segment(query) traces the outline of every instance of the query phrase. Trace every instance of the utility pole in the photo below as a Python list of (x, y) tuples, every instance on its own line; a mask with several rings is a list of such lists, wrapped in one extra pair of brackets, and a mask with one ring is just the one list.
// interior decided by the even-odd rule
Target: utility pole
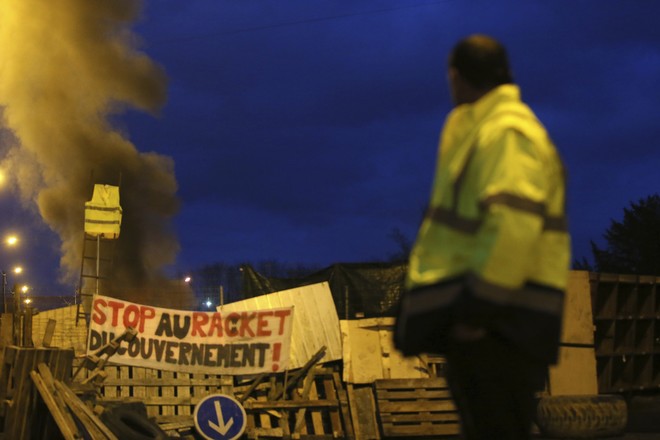
[(7, 275), (5, 271), (1, 271), (2, 281), (2, 287), (3, 307), (3, 313), (7, 313), (6, 289), (7, 281)]

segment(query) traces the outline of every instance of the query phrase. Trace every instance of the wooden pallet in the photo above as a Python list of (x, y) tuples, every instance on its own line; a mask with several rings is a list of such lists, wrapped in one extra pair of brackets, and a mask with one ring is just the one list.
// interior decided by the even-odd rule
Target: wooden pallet
[[(205, 397), (209, 395), (229, 391), (224, 385), (233, 378), (216, 375), (171, 372), (141, 367), (111, 365), (105, 365), (104, 370), (106, 375), (99, 389), (102, 402), (131, 401), (139, 401), (145, 404), (148, 416), (160, 419), (176, 420), (176, 416), (188, 416), (191, 420), (195, 405)], [(81, 382), (89, 373), (84, 370), (74, 379)]]
[[(315, 367), (295, 380), (292, 371), (286, 377), (282, 374), (262, 374), (260, 384), (251, 380), (239, 385), (234, 385), (235, 379), (231, 376), (226, 376), (170, 372), (138, 367), (107, 365), (103, 368), (106, 375), (99, 390), (101, 395), (98, 403), (135, 400), (145, 403), (148, 416), (155, 418), (163, 430), (191, 430), (193, 425), (192, 415), (196, 404), (208, 395), (220, 393), (236, 397), (245, 406), (247, 417), (246, 435), (250, 438), (281, 438), (285, 437), (305, 439), (353, 438), (346, 394), (336, 368)], [(82, 381), (90, 373), (82, 370), (76, 381)]]
[(32, 348), (12, 346), (2, 347), (3, 352), (0, 370), (0, 418), (2, 426), (1, 430), (5, 439), (36, 439), (57, 438), (59, 431), (50, 414), (48, 409), (39, 395), (30, 374), (41, 363), (48, 366), (54, 378), (63, 381), (67, 380), (71, 377), (72, 367), (73, 351), (49, 348)]
[(385, 379), (375, 381), (374, 387), (377, 403), (377, 409), (383, 436), (391, 437), (454, 436), (460, 433), (459, 417), (444, 378), (432, 378), (428, 379)]
[(237, 394), (242, 401), (247, 413), (247, 426), (246, 433), (249, 438), (288, 438), (313, 439), (354, 438), (350, 418), (346, 393), (341, 384), (338, 372), (330, 368), (317, 367), (312, 369), (289, 394), (281, 392), (286, 386), (284, 377), (271, 375), (256, 387), (242, 387), (246, 391), (250, 388), (250, 396), (244, 399), (241, 395), (241, 386), (237, 390)]

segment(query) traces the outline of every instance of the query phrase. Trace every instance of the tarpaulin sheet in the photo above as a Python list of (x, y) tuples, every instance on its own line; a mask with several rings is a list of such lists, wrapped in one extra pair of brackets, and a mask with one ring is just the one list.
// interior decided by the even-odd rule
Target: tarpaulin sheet
[(260, 274), (248, 265), (242, 266), (242, 274), (243, 292), (246, 298), (250, 298), (265, 294), (327, 281), (340, 319), (351, 319), (366, 317), (395, 316), (395, 308), (404, 286), (407, 263), (344, 263), (334, 265), (301, 278), (281, 278), (267, 277)]

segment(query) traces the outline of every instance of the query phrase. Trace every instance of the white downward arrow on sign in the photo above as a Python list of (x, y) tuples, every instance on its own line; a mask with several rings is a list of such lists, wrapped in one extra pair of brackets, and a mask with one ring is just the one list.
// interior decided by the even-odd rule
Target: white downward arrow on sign
[(219, 401), (215, 400), (214, 402), (216, 414), (218, 419), (218, 425), (209, 420), (209, 426), (216, 431), (222, 435), (225, 435), (232, 426), (234, 422), (233, 417), (229, 419), (226, 423), (224, 419), (221, 406)]

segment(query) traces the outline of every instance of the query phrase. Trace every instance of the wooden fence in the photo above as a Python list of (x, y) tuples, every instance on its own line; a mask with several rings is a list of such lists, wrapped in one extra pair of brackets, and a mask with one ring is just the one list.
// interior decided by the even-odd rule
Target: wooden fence
[(441, 378), (429, 379), (399, 379), (379, 380), (375, 381), (375, 391), (381, 427), (384, 437), (402, 437), (406, 438), (431, 435), (440, 436), (457, 435), (460, 431), (459, 418), (445, 379)]
[[(233, 396), (245, 407), (247, 418), (246, 438), (280, 438), (287, 437), (311, 439), (332, 438), (354, 438), (346, 393), (342, 385), (337, 366), (327, 367), (316, 366), (297, 376), (292, 373), (266, 374), (248, 378), (202, 374), (180, 373), (138, 367), (108, 365), (104, 367), (105, 376), (99, 389), (102, 403), (140, 401), (146, 406), (148, 416), (155, 419), (164, 430), (189, 430), (194, 426), (193, 416), (195, 405), (208, 395), (218, 393)], [(84, 381), (89, 372), (82, 370), (74, 380)]]

